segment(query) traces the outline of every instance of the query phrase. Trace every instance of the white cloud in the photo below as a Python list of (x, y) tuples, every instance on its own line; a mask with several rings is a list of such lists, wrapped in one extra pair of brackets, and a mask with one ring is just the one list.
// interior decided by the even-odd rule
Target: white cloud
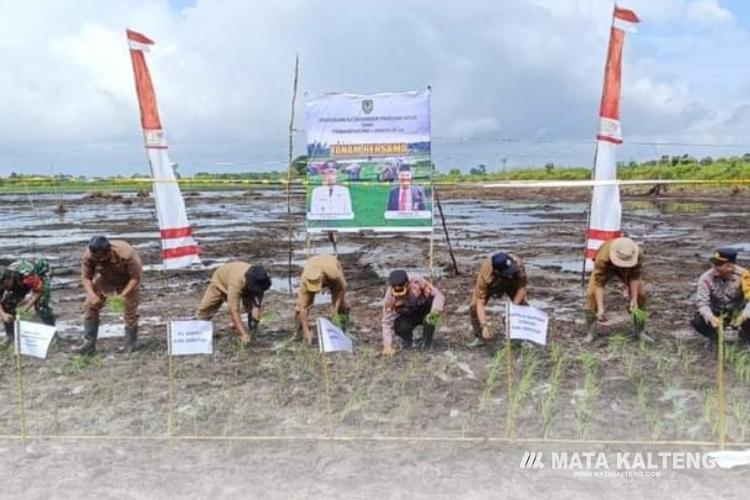
[(695, 0), (686, 7), (685, 17), (688, 22), (701, 26), (708, 26), (717, 24), (722, 25), (734, 21), (734, 16), (730, 11), (720, 6), (717, 0)]
[[(433, 133), (442, 139), (493, 139), (482, 148), (493, 158), (504, 157), (502, 138), (581, 139), (591, 137), (595, 128), (612, 3), (607, 0), (524, 0), (515, 2), (391, 0), (353, 6), (348, 0), (290, 1), (198, 0), (195, 6), (176, 12), (166, 0), (134, 0), (26, 1), (0, 0), (3, 27), (0, 31), (0, 109), (0, 173), (18, 168), (45, 170), (52, 161), (64, 170), (91, 172), (103, 167), (112, 172), (145, 170), (131, 68), (123, 30), (128, 27), (145, 32), (157, 42), (148, 59), (174, 159), (189, 169), (234, 164), (264, 168), (283, 165), (294, 55), (301, 54), (301, 91), (315, 94), (328, 91), (372, 92), (433, 86)], [(622, 124), (629, 136), (650, 139), (719, 136), (743, 103), (749, 83), (744, 71), (733, 72), (727, 86), (726, 67), (750, 47), (747, 34), (734, 15), (713, 0), (634, 0), (620, 4), (635, 9), (642, 18), (641, 32), (628, 37), (625, 53)], [(479, 148), (465, 151), (467, 164), (472, 164)], [(303, 148), (304, 134), (295, 136), (300, 152)], [(552, 144), (545, 154), (554, 154), (563, 148)], [(304, 116), (301, 98), (297, 116)], [(705, 30), (722, 24), (723, 30)]]

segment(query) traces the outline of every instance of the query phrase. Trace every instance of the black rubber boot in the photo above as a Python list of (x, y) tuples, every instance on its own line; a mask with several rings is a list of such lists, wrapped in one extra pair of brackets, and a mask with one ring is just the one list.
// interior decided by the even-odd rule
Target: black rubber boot
[(96, 347), (96, 342), (98, 337), (99, 321), (97, 320), (84, 320), (84, 336), (81, 342), (72, 348), (72, 352), (77, 354), (86, 355), (95, 353)]
[(596, 314), (592, 311), (585, 311), (586, 327), (586, 336), (584, 340), (585, 343), (592, 343), (596, 340), (597, 336), (597, 329), (596, 320), (597, 322)]
[(295, 314), (295, 331), (293, 335), (291, 340), (295, 342), (299, 342), (303, 340), (303, 331), (302, 324), (300, 320), (298, 315)]
[(137, 350), (138, 326), (125, 326), (125, 339), (124, 343), (118, 350), (118, 352), (125, 353), (131, 353)]
[(432, 348), (435, 329), (434, 325), (425, 324), (423, 327), (423, 349), (428, 350)]
[(4, 325), (5, 333), (6, 335), (0, 347), (1, 348), (6, 348), (12, 346), (14, 343), (15, 338), (14, 335), (14, 326), (15, 326), (14, 322), (5, 322)]
[(400, 336), (402, 340), (402, 348), (406, 350), (407, 349), (411, 349), (413, 346), (413, 336), (412, 332), (410, 332), (406, 335)]

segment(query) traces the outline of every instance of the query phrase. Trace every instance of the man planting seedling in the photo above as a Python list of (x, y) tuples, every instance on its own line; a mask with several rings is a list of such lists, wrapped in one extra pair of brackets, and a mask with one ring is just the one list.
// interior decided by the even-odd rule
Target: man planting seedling
[(733, 326), (739, 329), (739, 336), (745, 343), (750, 343), (750, 272), (736, 264), (737, 250), (730, 248), (722, 248), (717, 250), (709, 260), (712, 265), (711, 269), (702, 274), (698, 281), (696, 301), (697, 310), (694, 315), (691, 324), (696, 331), (708, 339), (710, 349), (715, 348), (717, 340), (717, 332), (719, 327)]
[[(253, 266), (244, 262), (231, 262), (222, 265), (214, 272), (208, 287), (196, 312), (196, 318), (200, 320), (208, 320), (212, 319), (225, 300), (228, 306), (230, 318), (235, 330), (239, 334), (240, 342), (244, 345), (250, 344), (256, 335), (261, 316), (261, 307), (264, 294), (271, 286), (271, 280), (263, 266)], [(241, 320), (241, 305), (247, 313), (247, 327)]]
[(493, 338), (490, 322), (487, 320), (486, 307), (491, 297), (501, 298), (506, 295), (515, 305), (525, 305), (527, 298), (527, 277), (524, 264), (520, 257), (506, 252), (497, 252), (483, 261), (480, 268), (473, 291), (469, 308), (474, 338), (468, 347), (480, 347)]
[(383, 340), (383, 355), (390, 357), (395, 353), (394, 342), (394, 334), (401, 338), (403, 349), (410, 349), (413, 344), (413, 331), (417, 326), (422, 325), (423, 331), (423, 345), (425, 349), (431, 348), (435, 329), (439, 325), (444, 304), (444, 296), (437, 288), (428, 281), (422, 278), (409, 278), (405, 270), (394, 270), (390, 275), (384, 300), (382, 320)]
[(608, 320), (605, 315), (604, 296), (604, 287), (612, 277), (618, 278), (626, 287), (625, 294), (629, 300), (628, 309), (632, 316), (633, 322), (632, 338), (650, 341), (653, 339), (644, 334), (645, 320), (645, 314), (644, 310), (645, 300), (644, 289), (642, 277), (642, 254), (638, 246), (631, 238), (622, 237), (605, 242), (599, 247), (594, 260), (594, 267), (588, 285), (585, 311), (587, 335), (584, 342), (591, 343), (597, 338), (597, 323), (604, 323)]

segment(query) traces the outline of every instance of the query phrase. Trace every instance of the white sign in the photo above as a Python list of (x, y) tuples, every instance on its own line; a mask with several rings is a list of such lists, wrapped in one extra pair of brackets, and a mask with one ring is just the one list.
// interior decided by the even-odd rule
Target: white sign
[(212, 354), (213, 350), (213, 326), (211, 321), (188, 320), (186, 321), (171, 321), (169, 328), (169, 341), (170, 355), (177, 356), (184, 355), (207, 354)]
[(707, 456), (713, 458), (719, 466), (720, 468), (729, 469), (740, 466), (746, 466), (750, 465), (750, 450), (736, 451), (723, 450), (721, 451), (716, 451), (707, 453)]
[(546, 345), (546, 341), (549, 319), (545, 312), (530, 306), (515, 305), (509, 302), (508, 309), (508, 329), (510, 338), (515, 339), (528, 340), (542, 345)]
[(46, 359), (49, 346), (54, 336), (56, 331), (55, 327), (42, 324), (25, 321), (18, 321), (16, 324), (16, 353), (42, 359)]
[(319, 339), (319, 345), (321, 352), (330, 352), (345, 351), (353, 354), (353, 344), (351, 339), (338, 327), (325, 318), (317, 318), (317, 324)]

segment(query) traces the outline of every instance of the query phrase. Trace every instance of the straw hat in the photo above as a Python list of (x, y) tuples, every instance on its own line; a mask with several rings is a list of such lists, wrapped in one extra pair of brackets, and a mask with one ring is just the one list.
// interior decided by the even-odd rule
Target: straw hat
[(612, 240), (610, 247), (610, 260), (615, 266), (623, 268), (630, 268), (636, 266), (638, 262), (639, 253), (639, 249), (636, 243), (631, 239), (626, 237), (623, 237)]

